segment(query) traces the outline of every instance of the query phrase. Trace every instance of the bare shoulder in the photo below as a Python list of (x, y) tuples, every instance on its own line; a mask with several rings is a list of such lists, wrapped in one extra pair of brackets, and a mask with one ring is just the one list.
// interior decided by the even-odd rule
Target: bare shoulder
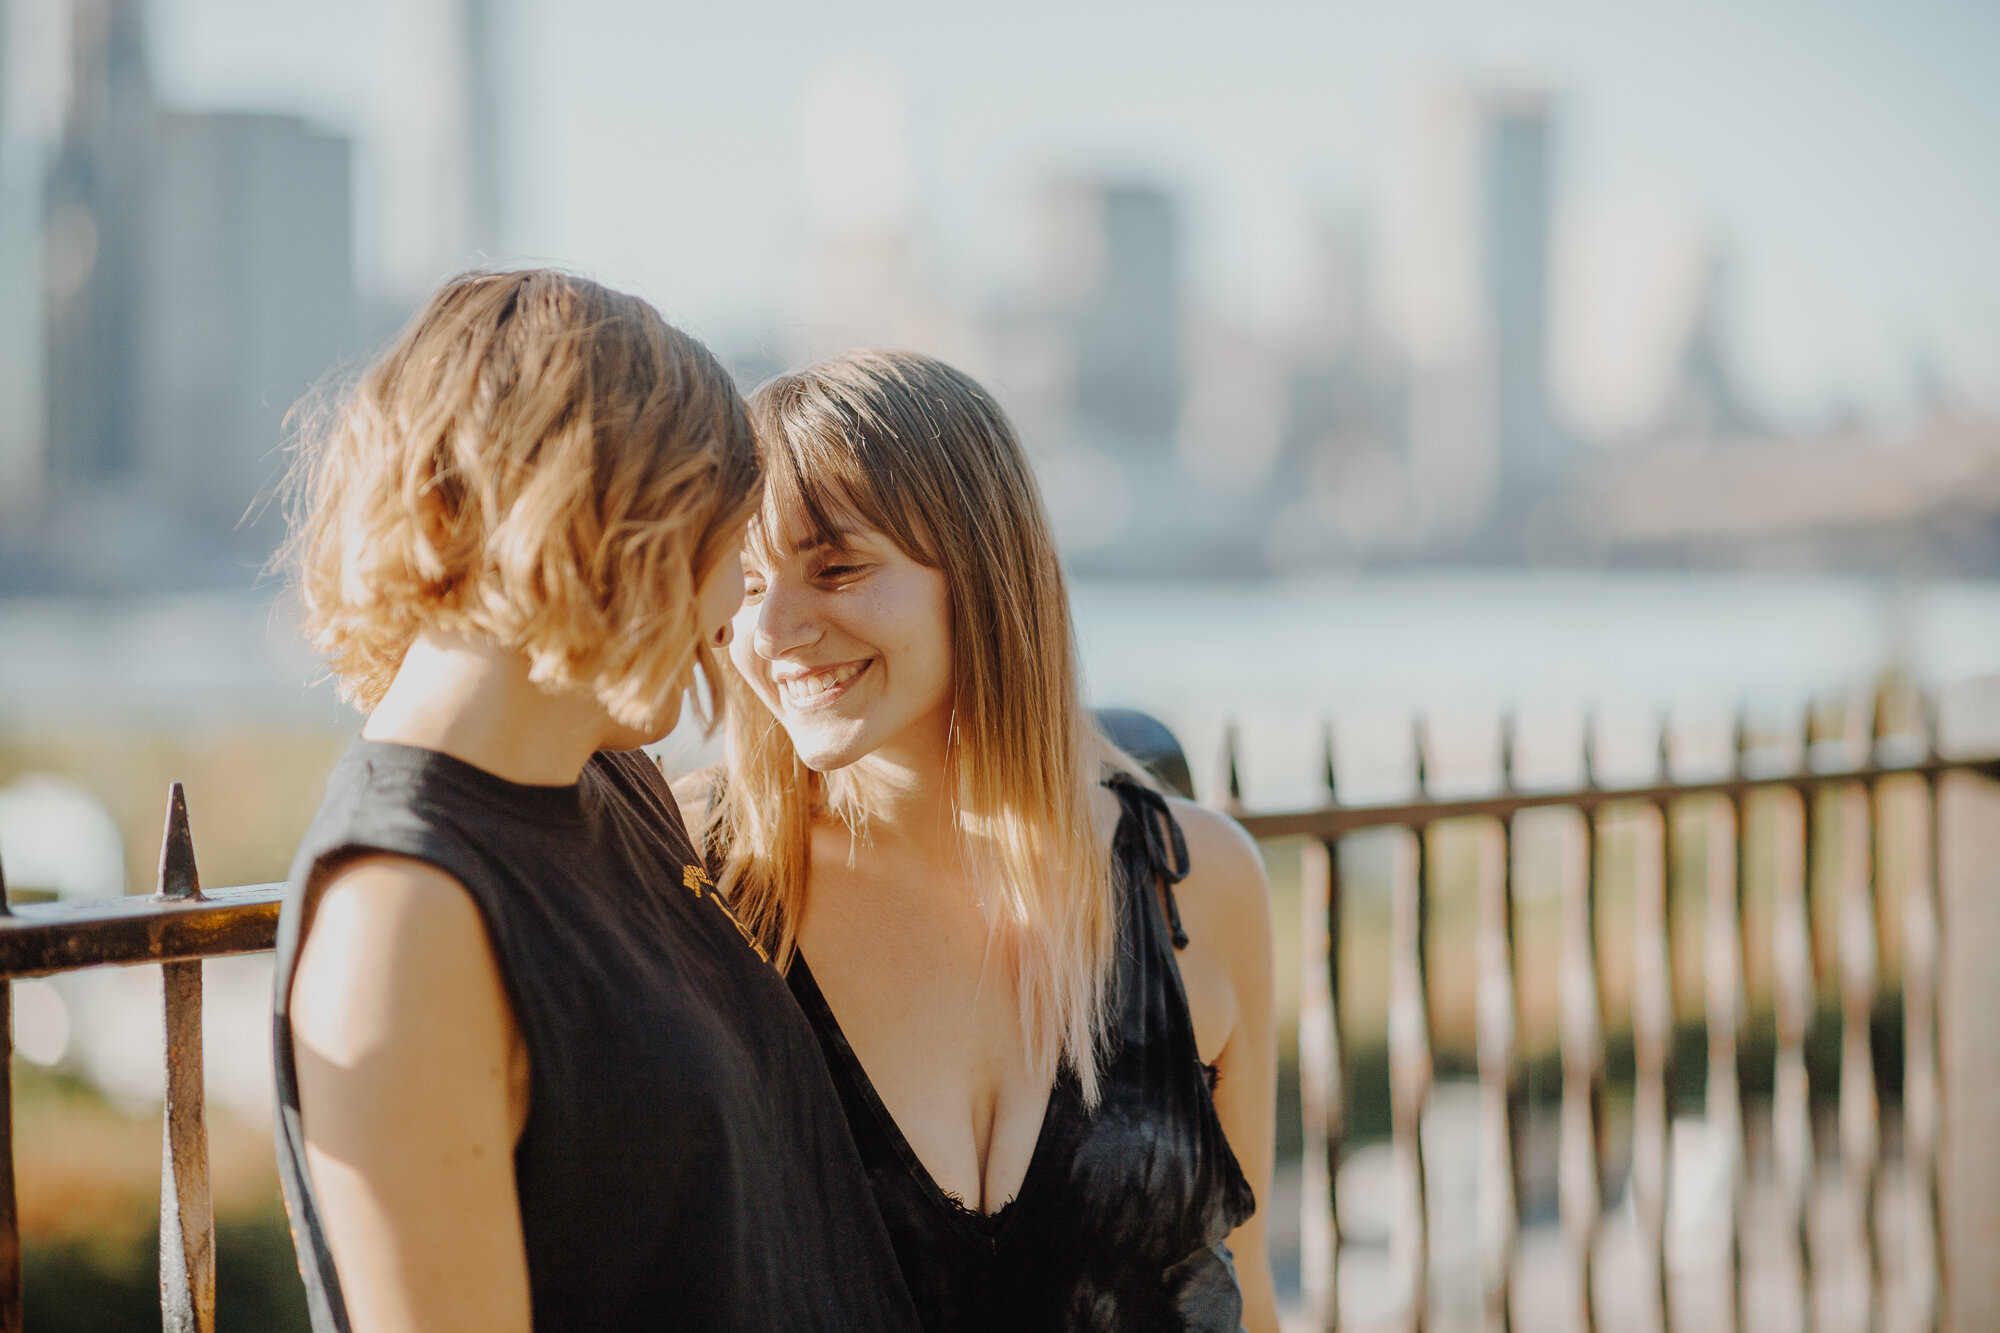
[(1189, 855), (1189, 874), (1174, 890), (1190, 935), (1200, 932), (1225, 945), (1225, 952), (1236, 955), (1266, 956), (1270, 948), (1270, 913), (1266, 870), (1258, 846), (1237, 821), (1211, 808), (1181, 798), (1168, 797), (1169, 809), (1183, 831)]
[(1230, 897), (1254, 893), (1261, 899), (1268, 891), (1262, 855), (1256, 843), (1235, 819), (1206, 806), (1178, 797), (1168, 797), (1168, 807), (1182, 830), (1189, 850), (1190, 872), (1186, 884), (1197, 885), (1199, 891)]
[(330, 1055), (339, 1049), (355, 1055), (419, 1034), (425, 1025), (419, 1015), (432, 1014), (444, 1021), (499, 1004), (498, 1025), (511, 1029), (497, 967), (482, 918), (470, 895), (455, 879), (436, 867), (412, 859), (385, 855), (360, 858), (337, 871), (320, 893), (288, 1004), (298, 1037)]
[(527, 1057), (479, 911), (461, 883), (433, 866), (397, 857), (374, 856), (343, 866), (327, 884), (307, 934), (290, 1002), (305, 1153), (354, 1327), (378, 1329), (529, 1329), (529, 1296), (512, 1158), (530, 1107)]

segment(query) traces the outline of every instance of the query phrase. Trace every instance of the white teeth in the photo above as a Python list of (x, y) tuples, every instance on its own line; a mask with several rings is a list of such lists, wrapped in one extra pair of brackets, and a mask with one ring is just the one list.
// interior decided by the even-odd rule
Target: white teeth
[(809, 707), (856, 676), (866, 663), (850, 663), (808, 675), (787, 679), (779, 683), (779, 689), (786, 703), (795, 708)]

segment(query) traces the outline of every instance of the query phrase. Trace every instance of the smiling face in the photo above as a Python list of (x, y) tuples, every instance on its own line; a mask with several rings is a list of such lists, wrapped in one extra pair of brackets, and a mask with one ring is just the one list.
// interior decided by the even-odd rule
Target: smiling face
[(952, 708), (951, 612), (945, 575), (918, 562), (880, 532), (856, 525), (834, 530), (823, 543), (812, 541), (766, 512), (767, 540), (746, 551), (746, 594), (736, 618), (731, 657), (737, 669), (784, 726), (801, 760), (814, 771), (831, 772), (875, 753), (917, 767), (937, 762), (945, 753)]

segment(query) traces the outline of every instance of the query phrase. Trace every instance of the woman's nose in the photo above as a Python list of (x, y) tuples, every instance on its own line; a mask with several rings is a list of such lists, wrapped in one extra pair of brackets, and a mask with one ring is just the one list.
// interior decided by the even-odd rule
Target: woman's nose
[(810, 612), (810, 598), (803, 591), (784, 587), (773, 582), (766, 590), (756, 610), (752, 639), (752, 645), (758, 655), (768, 660), (775, 660), (808, 645), (818, 637), (819, 629)]

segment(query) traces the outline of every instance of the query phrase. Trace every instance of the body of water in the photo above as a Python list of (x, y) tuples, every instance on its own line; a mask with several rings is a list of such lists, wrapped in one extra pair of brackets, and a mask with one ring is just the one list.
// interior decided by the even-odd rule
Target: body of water
[[(1441, 783), (1478, 782), (1490, 767), (1496, 718), (1505, 710), (1520, 716), (1522, 773), (1557, 780), (1575, 765), (1584, 712), (1599, 716), (1601, 768), (1636, 775), (1653, 762), (1659, 719), (1671, 717), (1678, 751), (1696, 765), (1716, 760), (1739, 706), (1772, 731), (1794, 730), (1808, 699), (1859, 699), (1887, 671), (1934, 686), (2000, 675), (2000, 582), (1895, 583), (1847, 578), (1518, 571), (1416, 573), (1260, 583), (1080, 583), (1074, 590), (1075, 614), (1091, 698), (1155, 711), (1183, 738), (1204, 794), (1214, 791), (1225, 727), (1238, 728), (1246, 796), (1261, 806), (1318, 800), (1322, 725), (1332, 723), (1344, 793), (1359, 800), (1408, 785), (1411, 718), (1422, 713), (1433, 735), (1432, 773)], [(170, 596), (129, 601), (39, 600), (0, 602), (0, 730), (98, 724), (179, 731), (225, 729), (235, 720), (353, 730), (358, 725), (270, 595)], [(667, 743), (672, 761), (691, 766), (715, 751), (686, 733)]]
[(2000, 582), (1893, 584), (1858, 579), (1633, 573), (1470, 572), (1393, 575), (1250, 584), (1084, 584), (1073, 598), (1088, 680), (1094, 699), (1153, 710), (1182, 736), (1204, 795), (1214, 793), (1225, 726), (1238, 728), (1245, 797), (1261, 807), (1318, 801), (1324, 724), (1332, 724), (1343, 794), (1356, 799), (1393, 795), (1411, 780), (1411, 719), (1423, 715), (1432, 737), (1431, 774), (1441, 785), (1489, 781), (1500, 713), (1517, 714), (1523, 779), (1561, 781), (1576, 773), (1584, 714), (1598, 717), (1601, 773), (1637, 779), (1656, 763), (1658, 727), (1670, 721), (1677, 759), (1695, 768), (1722, 762), (1738, 709), (1762, 732), (1795, 734), (1808, 701), (1852, 701), (1858, 733), (1863, 700), (1887, 671), (1928, 686), (1951, 686), (2000, 673)]

